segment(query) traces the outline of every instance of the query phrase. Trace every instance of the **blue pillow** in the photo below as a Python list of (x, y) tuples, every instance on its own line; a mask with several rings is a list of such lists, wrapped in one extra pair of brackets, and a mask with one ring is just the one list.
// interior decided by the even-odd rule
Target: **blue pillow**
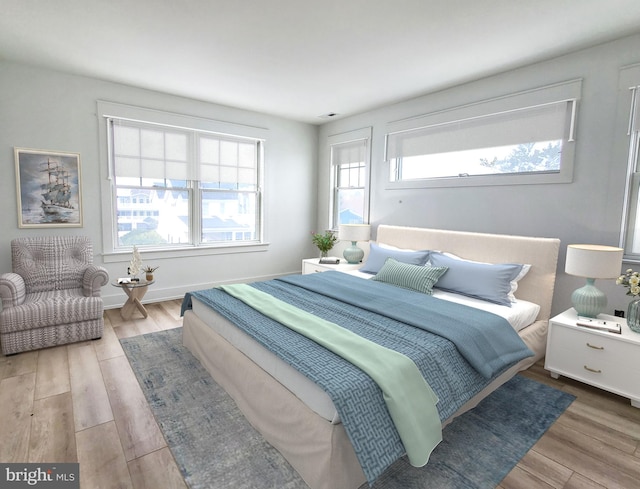
[(381, 247), (375, 243), (370, 243), (370, 251), (367, 259), (359, 271), (367, 273), (376, 274), (383, 266), (388, 258), (392, 258), (400, 262), (416, 265), (424, 265), (427, 261), (430, 253), (428, 250), (418, 251), (409, 251), (385, 248)]
[(434, 287), (443, 290), (460, 294), (498, 304), (511, 306), (510, 294), (512, 290), (512, 281), (522, 272), (523, 264), (489, 264), (453, 258), (438, 252), (431, 252), (429, 260), (432, 267), (448, 267), (447, 271), (438, 281)]
[(388, 258), (384, 265), (372, 280), (379, 281), (397, 286), (431, 295), (433, 286), (446, 271), (446, 267), (434, 267), (413, 265), (400, 262), (392, 258)]

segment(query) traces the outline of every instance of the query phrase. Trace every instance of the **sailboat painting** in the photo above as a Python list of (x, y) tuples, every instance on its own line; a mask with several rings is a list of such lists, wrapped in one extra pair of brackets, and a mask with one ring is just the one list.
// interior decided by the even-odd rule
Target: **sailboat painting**
[(80, 155), (76, 153), (67, 153), (15, 148), (18, 214), (19, 228), (46, 227), (82, 227), (81, 171), (80, 166)]

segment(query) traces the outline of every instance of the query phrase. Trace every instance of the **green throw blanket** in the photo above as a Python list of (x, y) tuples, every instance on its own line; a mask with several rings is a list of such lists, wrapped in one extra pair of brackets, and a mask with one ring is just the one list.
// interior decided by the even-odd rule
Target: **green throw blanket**
[(360, 368), (370, 376), (382, 390), (385, 402), (408, 456), (411, 465), (418, 467), (426, 464), (432, 451), (442, 439), (441, 424), (436, 405), (438, 399), (412, 360), (405, 355), (379, 345), (333, 323), (317, 317), (270, 295), (244, 284), (237, 284), (219, 287), (224, 291), (267, 316), (314, 341)]

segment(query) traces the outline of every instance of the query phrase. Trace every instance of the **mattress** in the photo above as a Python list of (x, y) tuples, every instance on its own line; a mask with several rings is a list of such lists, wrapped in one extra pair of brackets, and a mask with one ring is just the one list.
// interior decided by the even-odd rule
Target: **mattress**
[[(309, 379), (227, 320), (218, 315), (215, 311), (193, 296), (192, 301), (193, 312), (216, 332), (294, 394), (315, 413), (333, 424), (340, 424), (340, 418), (329, 395)], [(443, 300), (447, 300), (486, 310), (505, 318), (516, 331), (521, 331), (534, 322), (540, 307), (527, 301), (518, 301), (510, 307), (497, 305), (447, 292), (435, 291), (434, 296)], [(359, 274), (365, 279), (371, 275)]]

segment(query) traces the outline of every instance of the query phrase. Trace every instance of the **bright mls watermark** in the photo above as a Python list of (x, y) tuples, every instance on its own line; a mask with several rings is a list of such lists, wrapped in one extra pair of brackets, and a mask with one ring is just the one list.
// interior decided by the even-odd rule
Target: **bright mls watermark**
[(0, 489), (40, 488), (55, 489), (80, 489), (79, 476), (79, 463), (29, 463), (25, 464), (17, 463), (0, 463)]

